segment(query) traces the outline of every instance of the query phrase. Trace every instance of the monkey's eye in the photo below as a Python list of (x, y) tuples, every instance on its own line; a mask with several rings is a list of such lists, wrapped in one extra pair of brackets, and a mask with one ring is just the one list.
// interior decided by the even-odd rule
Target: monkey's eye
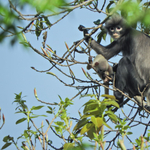
[(110, 27), (110, 31), (113, 32), (114, 32), (114, 27)]
[(116, 31), (121, 31), (122, 29), (122, 27), (118, 26), (116, 27)]

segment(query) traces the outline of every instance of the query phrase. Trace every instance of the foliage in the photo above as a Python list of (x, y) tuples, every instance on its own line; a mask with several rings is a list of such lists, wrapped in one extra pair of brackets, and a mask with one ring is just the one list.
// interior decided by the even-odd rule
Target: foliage
[(25, 2), (26, 3), (29, 4), (33, 6), (33, 8), (35, 8), (38, 10), (36, 11), (42, 12), (46, 10), (48, 10), (54, 12), (58, 10), (60, 8), (64, 6), (67, 6), (67, 4), (65, 0), (56, 0), (54, 1), (50, 0), (52, 1), (46, 0), (33, 0), (35, 1), (29, 0), (21, 0), (23, 6)]
[[(13, 144), (19, 149), (36, 149), (37, 143), (39, 143), (42, 149), (62, 149), (67, 150), (71, 149), (75, 150), (90, 149), (109, 149), (116, 148), (124, 150), (129, 146), (124, 143), (126, 139), (130, 144), (129, 148), (138, 149), (148, 149), (150, 145), (150, 132), (148, 128), (150, 121), (146, 122), (142, 121), (142, 118), (148, 118), (150, 114), (146, 111), (139, 108), (135, 100), (123, 93), (127, 98), (125, 107), (128, 109), (119, 108), (115, 97), (106, 93), (102, 95), (101, 89), (112, 91), (116, 90), (111, 82), (109, 86), (105, 84), (99, 79), (92, 74), (86, 71), (84, 66), (88, 63), (80, 59), (78, 61), (78, 56), (91, 57), (91, 50), (88, 45), (84, 43), (84, 39), (76, 41), (74, 43), (70, 48), (65, 41), (66, 50), (64, 51), (62, 56), (60, 56), (60, 51), (47, 44), (47, 34), (50, 29), (77, 8), (84, 9), (101, 14), (106, 14), (106, 18), (102, 20), (98, 18), (93, 23), (94, 27), (87, 29), (91, 30), (90, 35), (92, 35), (99, 29), (101, 30), (97, 36), (98, 43), (106, 39), (107, 34), (103, 26), (106, 20), (114, 13), (118, 13), (125, 18), (131, 26), (147, 34), (150, 34), (150, 22), (149, 18), (150, 12), (150, 3), (139, 0), (135, 1), (127, 0), (106, 0), (103, 4), (96, 0), (76, 0), (72, 1), (62, 0), (21, 0), (17, 7), (15, 4), (19, 1), (15, 0), (8, 0), (10, 9), (1, 2), (0, 9), (0, 14), (1, 32), (0, 41), (4, 40), (6, 36), (12, 36), (11, 40), (11, 44), (14, 44), (18, 40), (24, 46), (32, 49), (36, 53), (49, 61), (51, 67), (49, 70), (41, 71), (37, 70), (35, 67), (31, 67), (34, 71), (46, 73), (51, 79), (51, 76), (56, 77), (63, 85), (76, 89), (77, 93), (73, 98), (65, 98), (64, 100), (59, 96), (59, 102), (55, 102), (51, 103), (43, 101), (38, 98), (36, 89), (34, 89), (34, 94), (36, 99), (40, 104), (37, 106), (28, 107), (26, 101), (22, 96), (22, 92), (15, 95), (14, 103), (17, 104), (16, 110), (16, 114), (21, 114), (22, 117), (16, 121), (16, 125), (26, 123), (26, 127), (18, 137), (17, 139), (12, 136), (8, 135), (3, 138), (4, 145), (0, 149), (5, 149)], [(74, 104), (73, 99), (78, 98), (79, 94), (83, 100), (85, 98), (89, 100), (81, 107), (82, 111), (78, 110), (79, 114), (79, 118), (71, 117), (68, 111)], [(43, 38), (41, 50), (34, 47), (31, 42), (26, 37), (27, 33), (35, 34), (35, 39)], [(135, 133), (131, 130), (136, 126), (140, 126), (141, 125), (145, 127), (140, 131), (141, 135), (139, 138), (131, 136)], [(49, 136), (51, 132), (63, 143), (62, 147), (58, 148), (53, 144), (53, 137)], [(84, 76), (83, 80), (73, 68), (72, 66), (81, 65)], [(24, 15), (22, 12), (23, 8), (31, 6), (34, 10), (34, 15), (28, 14)], [(54, 73), (54, 69), (58, 71), (63, 75), (67, 77), (67, 82), (60, 76)], [(44, 119), (39, 126), (36, 122), (37, 118)], [(3, 122), (0, 128), (1, 130), (5, 122), (5, 118), (2, 114), (2, 120)], [(57, 15), (58, 18), (54, 23), (52, 18)], [(26, 26), (22, 26), (22, 22), (27, 22)], [(132, 105), (128, 103), (129, 99), (133, 101)], [(46, 112), (41, 116), (41, 110)], [(53, 119), (49, 120), (50, 116)]]

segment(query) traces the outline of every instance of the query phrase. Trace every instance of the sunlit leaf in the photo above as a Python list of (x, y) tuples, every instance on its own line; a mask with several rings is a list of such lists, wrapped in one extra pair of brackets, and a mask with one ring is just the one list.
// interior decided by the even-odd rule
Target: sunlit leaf
[(103, 94), (103, 95), (100, 96), (103, 97), (104, 97), (112, 99), (116, 99), (114, 95)]
[(100, 127), (101, 127), (103, 123), (103, 119), (99, 117), (92, 116), (91, 119), (91, 120), (94, 124), (95, 126), (99, 128)]
[(92, 127), (95, 125), (92, 123), (88, 123), (81, 129), (80, 133), (81, 135), (85, 133), (86, 132), (88, 132), (91, 128)]
[(38, 110), (44, 107), (45, 106), (34, 106), (30, 109), (33, 110)]
[(63, 147), (64, 150), (70, 150), (75, 147), (73, 146), (76, 144), (72, 143), (65, 143)]
[(118, 108), (119, 108), (119, 105), (116, 101), (112, 100), (104, 100), (102, 103), (102, 105), (108, 106), (112, 105)]
[(57, 76), (55, 74), (51, 72), (48, 72), (46, 73), (54, 76)]
[(84, 119), (80, 120), (79, 121), (75, 126), (73, 130), (73, 131), (76, 130), (77, 130), (86, 124), (89, 120), (90, 119), (82, 118)]

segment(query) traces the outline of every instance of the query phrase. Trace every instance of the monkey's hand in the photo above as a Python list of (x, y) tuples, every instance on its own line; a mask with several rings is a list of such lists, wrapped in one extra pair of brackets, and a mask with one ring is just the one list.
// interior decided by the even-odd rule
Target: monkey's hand
[(84, 36), (85, 41), (86, 39), (87, 44), (90, 38), (90, 36), (87, 36), (88, 32), (88, 29), (86, 28), (82, 25), (81, 24), (78, 28), (79, 30), (83, 32)]
[(85, 37), (87, 33), (88, 35), (88, 29), (87, 29), (82, 25), (81, 24), (78, 28), (80, 32), (81, 30), (84, 34)]
[(85, 29), (86, 28), (82, 25), (79, 25), (78, 29), (81, 31), (84, 31)]

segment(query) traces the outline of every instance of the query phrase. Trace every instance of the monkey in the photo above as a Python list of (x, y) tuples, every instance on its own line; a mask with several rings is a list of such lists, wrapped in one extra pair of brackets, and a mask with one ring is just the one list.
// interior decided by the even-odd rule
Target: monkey
[(113, 71), (112, 67), (111, 67), (106, 59), (100, 54), (99, 55), (98, 54), (92, 62), (92, 58), (90, 55), (89, 60), (89, 65), (88, 63), (87, 68), (88, 70), (92, 68), (95, 70), (98, 75), (103, 81), (105, 86), (108, 86), (107, 87), (107, 88), (105, 87), (105, 94), (109, 94), (109, 88), (108, 90), (109, 86), (109, 81), (112, 80), (113, 76)]
[(99, 55), (98, 54), (92, 62), (92, 58), (90, 55), (89, 60), (89, 64), (87, 66), (88, 71), (89, 69), (93, 68), (99, 76), (104, 82), (105, 83), (109, 82), (109, 80), (108, 76), (110, 76), (110, 78), (111, 78), (113, 74), (113, 70), (111, 66), (109, 64), (107, 60), (100, 54)]
[[(105, 23), (105, 28), (110, 35), (114, 40), (113, 42), (106, 46), (104, 46), (98, 43), (91, 37), (87, 35), (89, 31), (83, 26), (81, 25), (77, 28), (84, 33), (84, 39), (95, 52), (102, 55), (108, 60), (113, 57), (117, 55), (118, 53), (122, 52), (123, 57), (122, 58), (119, 62), (116, 71), (115, 83), (115, 87), (121, 91), (127, 93), (133, 97), (137, 96), (141, 96), (141, 92), (143, 91), (144, 98), (145, 97), (147, 97), (147, 102), (144, 107), (149, 110), (150, 110), (150, 84), (149, 86), (150, 80), (150, 47), (150, 37), (147, 35), (139, 31), (134, 29), (128, 24), (126, 20), (119, 15), (117, 14), (113, 14)], [(124, 97), (122, 93), (118, 91), (114, 91), (114, 95), (118, 101), (119, 105), (123, 102)]]

